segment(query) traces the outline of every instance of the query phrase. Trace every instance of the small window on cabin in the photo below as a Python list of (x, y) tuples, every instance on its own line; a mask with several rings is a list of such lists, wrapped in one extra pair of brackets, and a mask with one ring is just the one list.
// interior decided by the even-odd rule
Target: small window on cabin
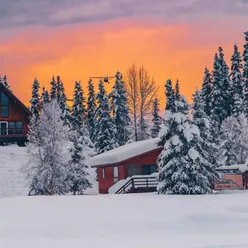
[(2, 91), (1, 93), (1, 117), (4, 118), (8, 118), (9, 116), (9, 110), (8, 106), (9, 102), (8, 98)]
[(15, 133), (18, 134), (23, 134), (23, 123), (18, 121), (15, 123), (15, 129), (16, 127)]
[(14, 134), (15, 128), (15, 122), (9, 122), (8, 125), (8, 133), (10, 134)]
[(8, 98), (2, 91), (1, 93), (1, 105), (8, 105), (9, 103)]
[(3, 106), (2, 104), (1, 109), (1, 117), (4, 118), (8, 118), (9, 116), (9, 110), (8, 106)]
[(18, 121), (17, 123), (16, 121), (16, 128), (18, 129), (22, 129), (23, 127), (23, 123)]
[(105, 179), (105, 168), (100, 169), (102, 170), (102, 178)]

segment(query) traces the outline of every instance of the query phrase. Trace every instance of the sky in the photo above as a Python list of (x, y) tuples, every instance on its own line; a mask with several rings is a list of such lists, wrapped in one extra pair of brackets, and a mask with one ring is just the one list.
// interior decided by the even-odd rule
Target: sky
[[(244, 42), (244, 32), (248, 30), (248, 0), (12, 0), (8, 1), (0, 0), (0, 52), (2, 56), (0, 70), (2, 74), (7, 74), (9, 81), (15, 94), (27, 105), (31, 96), (31, 88), (34, 78), (38, 78), (42, 86), (48, 87), (53, 75), (59, 75), (65, 84), (67, 95), (71, 97), (75, 80), (81, 80), (85, 90), (90, 76), (114, 76), (117, 70), (125, 74), (129, 66), (134, 63), (138, 66), (143, 65), (147, 68), (150, 76), (154, 78), (159, 87), (158, 96), (163, 106), (165, 101), (164, 94), (164, 85), (166, 80), (170, 78), (175, 82), (179, 78), (182, 93), (189, 99), (196, 88), (201, 86), (205, 66), (212, 70), (213, 58), (219, 46), (223, 47), (226, 59), (229, 64), (235, 42), (242, 53)], [(111, 81), (109, 87), (114, 83)], [(97, 86), (98, 81), (94, 81)]]

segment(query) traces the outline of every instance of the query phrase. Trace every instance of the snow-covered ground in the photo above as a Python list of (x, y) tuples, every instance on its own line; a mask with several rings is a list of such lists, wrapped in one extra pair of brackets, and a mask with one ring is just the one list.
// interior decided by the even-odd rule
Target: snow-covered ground
[[(4, 197), (25, 196), (28, 194), (28, 188), (26, 182), (25, 177), (21, 171), (21, 166), (27, 162), (27, 149), (24, 147), (19, 147), (16, 145), (12, 145), (8, 146), (0, 146), (0, 198)], [(93, 185), (92, 189), (87, 190), (86, 194), (96, 194), (98, 191), (98, 186), (95, 180), (95, 169), (90, 169), (90, 180)]]
[(16, 146), (9, 146), (0, 148), (0, 248), (66, 248), (70, 247), (75, 248), (83, 247), (92, 248), (100, 247), (117, 248), (198, 248), (248, 248), (247, 232), (248, 228), (248, 191), (241, 191), (223, 192), (219, 194), (200, 196), (165, 196), (154, 194), (104, 195), (94, 195), (97, 191), (97, 186), (93, 179), (94, 170), (91, 170), (91, 179), (95, 187), (86, 193), (93, 195), (74, 196), (26, 197), (28, 190), (26, 186), (24, 177), (20, 171), (21, 166), (27, 161), (26, 148), (20, 148)]
[(248, 247), (247, 233), (248, 227), (248, 194), (243, 191), (235, 194), (223, 195), (191, 196), (166, 196), (154, 194), (107, 195), (66, 196), (46, 197), (27, 197), (5, 198), (0, 199), (0, 247), (7, 248), (79, 248), (83, 247), (92, 248), (104, 247), (113, 248), (195, 248), (243, 248)]

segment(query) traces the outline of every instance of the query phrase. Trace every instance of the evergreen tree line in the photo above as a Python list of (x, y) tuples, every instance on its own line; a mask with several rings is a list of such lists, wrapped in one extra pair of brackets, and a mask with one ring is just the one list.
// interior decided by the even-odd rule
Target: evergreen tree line
[[(71, 107), (68, 106), (68, 99), (65, 93), (64, 85), (59, 76), (55, 79), (53, 76), (51, 83), (50, 92), (43, 87), (42, 92), (40, 95), (40, 82), (35, 78), (32, 88), (32, 97), (30, 101), (31, 106), (30, 109), (33, 115), (38, 116), (44, 105), (49, 103), (55, 99), (57, 100), (61, 108), (62, 114), (65, 122), (70, 122), (74, 118), (78, 118), (80, 115), (80, 121), (87, 127), (90, 137), (90, 138), (94, 145), (97, 153), (99, 154), (125, 144), (133, 141), (134, 135), (132, 129), (132, 117), (130, 111), (128, 95), (125, 83), (120, 72), (117, 72), (115, 78), (115, 82), (110, 93), (107, 93), (105, 89), (104, 81), (100, 80), (98, 84), (98, 90), (96, 94), (94, 85), (91, 79), (89, 80), (87, 88), (88, 93), (86, 98), (80, 81), (75, 81), (72, 103)], [(150, 118), (151, 123), (148, 135), (139, 135), (139, 140), (143, 140), (151, 137), (153, 138), (157, 137), (160, 129), (162, 119), (159, 114), (159, 101), (155, 96), (152, 100), (152, 118)], [(144, 126), (147, 125), (143, 116), (142, 118)], [(140, 128), (140, 134), (143, 131), (141, 125)]]
[(227, 166), (246, 163), (248, 156), (248, 65), (248, 32), (245, 32), (245, 41), (244, 50), (242, 56), (236, 44), (234, 46), (234, 50), (231, 60), (231, 65), (230, 70), (227, 64), (222, 47), (220, 47), (214, 57), (213, 69), (211, 73), (208, 68), (205, 68), (204, 77), (201, 89), (196, 91), (193, 96), (193, 105), (190, 106), (184, 96), (180, 94), (178, 81), (174, 89), (171, 80), (167, 81), (165, 86), (166, 102), (165, 114), (161, 130), (159, 135), (160, 139), (159, 144), (163, 149), (158, 159), (158, 163), (160, 168), (159, 175), (158, 194), (206, 194), (211, 192), (215, 177), (217, 177), (216, 168), (219, 166)]
[[(86, 100), (81, 82), (75, 81), (72, 102), (71, 106), (69, 106), (63, 82), (59, 76), (52, 78), (49, 91), (43, 87), (41, 92), (39, 80), (35, 79), (32, 86), (32, 97), (30, 101), (32, 117), (28, 137), (28, 148), (30, 159), (24, 170), (29, 181), (31, 195), (43, 195), (64, 194), (70, 192), (77, 194), (81, 194), (86, 189), (91, 187), (87, 170), (87, 159), (93, 155), (102, 153), (125, 144), (130, 141), (131, 134), (130, 127), (131, 120), (129, 114), (127, 94), (121, 73), (117, 72), (115, 78), (115, 82), (110, 93), (106, 92), (104, 83), (101, 79), (98, 85), (98, 91), (96, 94), (92, 80), (88, 81), (88, 95)], [(152, 137), (157, 137), (160, 129), (161, 119), (159, 115), (159, 102), (155, 98), (154, 103), (153, 120)]]

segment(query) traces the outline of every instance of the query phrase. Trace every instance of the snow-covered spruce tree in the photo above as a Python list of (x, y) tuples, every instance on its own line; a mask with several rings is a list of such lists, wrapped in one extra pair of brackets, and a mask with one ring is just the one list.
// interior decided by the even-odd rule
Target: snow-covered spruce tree
[(215, 128), (215, 133), (217, 134), (219, 130), (224, 119), (230, 116), (231, 105), (230, 100), (232, 99), (230, 89), (230, 82), (229, 77), (228, 68), (224, 60), (224, 56), (223, 53), (222, 48), (219, 48), (219, 58), (217, 54), (216, 53), (214, 58), (213, 81), (212, 96), (211, 107), (211, 117), (213, 125)]
[(116, 80), (111, 93), (110, 96), (113, 107), (113, 120), (116, 127), (116, 140), (119, 145), (123, 145), (127, 143), (127, 142), (130, 138), (129, 132), (129, 128), (128, 128), (131, 121), (129, 115), (128, 103), (126, 89), (125, 91), (124, 83), (122, 80), (122, 76), (119, 70), (116, 74)]
[(179, 80), (177, 79), (175, 87), (175, 95), (174, 96), (176, 101), (179, 101), (180, 99), (180, 91)]
[(102, 80), (100, 80), (98, 88), (99, 88), (99, 92), (97, 96), (98, 107), (96, 111), (96, 118), (94, 134), (93, 133), (95, 148), (98, 154), (105, 152), (114, 148), (118, 147), (118, 144), (116, 142), (116, 128), (110, 114), (110, 108), (108, 100), (110, 100), (109, 99), (104, 88), (104, 85)]
[(231, 115), (231, 111), (233, 102), (232, 95), (232, 87), (229, 75), (229, 69), (226, 62), (224, 58), (224, 53), (222, 47), (219, 47), (219, 62), (221, 74), (221, 79), (222, 93), (225, 104), (226, 105), (222, 106), (223, 110), (223, 112), (226, 112), (226, 115), (224, 119), (229, 116)]
[(245, 40), (246, 42), (244, 46), (243, 57), (244, 62), (243, 67), (244, 67), (243, 70), (244, 88), (244, 110), (247, 118), (248, 116), (248, 31), (244, 33), (245, 35)]
[[(170, 114), (174, 113), (175, 109), (175, 92), (172, 86), (172, 82), (170, 79), (166, 81), (165, 88), (166, 101), (165, 114), (167, 111), (169, 115)], [(164, 122), (166, 121), (164, 120), (162, 120), (163, 125), (162, 123), (161, 129), (159, 134), (160, 138), (159, 145), (163, 147), (166, 141), (166, 137), (162, 134), (162, 137), (161, 135), (164, 131), (163, 132), (163, 128), (165, 128)]]
[(152, 124), (151, 133), (151, 137), (154, 138), (158, 137), (159, 132), (160, 132), (162, 121), (162, 119), (159, 114), (159, 102), (158, 98), (155, 98), (153, 104), (153, 109), (152, 116), (153, 114)]
[(202, 97), (204, 111), (208, 117), (211, 115), (211, 110), (212, 92), (212, 84), (213, 84), (212, 80), (211, 75), (207, 67), (205, 67), (204, 75), (201, 92), (201, 99)]
[(39, 93), (40, 85), (37, 79), (35, 77), (32, 87), (32, 97), (30, 101), (31, 105), (31, 113), (37, 117), (39, 115), (40, 107), (40, 97)]
[(31, 120), (28, 136), (28, 145), (27, 145), (29, 160), (24, 168), (29, 184), (29, 195), (47, 195), (64, 194), (70, 192), (70, 184), (67, 179), (68, 173), (68, 148), (69, 144), (68, 137), (68, 130), (67, 126), (64, 126), (61, 117), (61, 110), (56, 100), (53, 100), (52, 102), (43, 106), (38, 119), (33, 116)]
[(137, 133), (138, 141), (146, 140), (150, 138), (149, 127), (146, 120), (145, 120), (144, 116), (141, 116), (138, 121), (137, 125), (138, 129), (137, 127)]
[(56, 82), (54, 77), (53, 75), (51, 82), (50, 83), (51, 87), (50, 92), (50, 99), (52, 100), (56, 99), (57, 95), (57, 87)]
[(166, 101), (166, 106), (165, 110), (169, 110), (173, 111), (174, 108), (175, 92), (172, 85), (172, 81), (169, 79), (168, 79), (165, 85), (165, 89)]
[(57, 76), (56, 89), (56, 97), (62, 112), (62, 113), (61, 117), (64, 122), (64, 125), (66, 125), (70, 126), (70, 121), (72, 120), (68, 105), (67, 104), (67, 98), (65, 92), (64, 86), (62, 80), (61, 82), (60, 76)]
[(215, 175), (215, 170), (205, 157), (206, 155), (204, 150), (201, 146), (201, 139), (198, 127), (192, 123), (188, 116), (188, 105), (186, 99), (182, 96), (180, 101), (175, 101), (175, 112), (165, 111), (164, 126), (161, 130), (160, 137), (165, 140), (164, 147), (158, 159), (158, 164), (160, 168), (159, 175), (159, 181), (157, 189), (159, 194), (180, 194), (184, 195), (195, 194), (206, 194), (211, 192), (212, 183)]
[(45, 104), (49, 103), (50, 99), (49, 98), (49, 93), (48, 92), (45, 88), (44, 86), (42, 89), (41, 102), (41, 106), (43, 106)]
[(204, 108), (205, 108), (205, 104), (202, 98), (202, 94), (201, 91), (197, 90), (193, 96), (193, 101), (192, 112), (193, 122), (198, 128), (200, 132), (200, 136), (201, 138), (200, 140), (202, 149), (206, 152), (202, 155), (205, 155), (205, 159), (207, 159), (211, 164), (215, 166), (217, 163), (216, 159), (217, 151), (215, 143), (213, 141), (213, 137), (211, 131), (210, 133), (211, 127), (211, 122), (209, 116), (205, 113)]
[(234, 46), (234, 52), (231, 59), (232, 63), (231, 68), (230, 78), (231, 78), (232, 91), (233, 101), (231, 114), (234, 116), (236, 116), (240, 115), (243, 111), (242, 107), (243, 101), (243, 78), (241, 70), (242, 70), (242, 61), (240, 53), (236, 44)]
[(91, 79), (90, 79), (88, 83), (88, 91), (87, 108), (87, 124), (90, 138), (93, 142), (94, 144), (94, 138), (93, 136), (95, 128), (95, 122), (96, 104), (96, 98), (94, 88), (94, 86)]
[(225, 165), (244, 164), (248, 156), (248, 121), (245, 115), (243, 113), (238, 116), (233, 116), (229, 117), (222, 123), (220, 135), (219, 140), (220, 140), (219, 153), (219, 165)]
[(77, 118), (80, 123), (86, 123), (86, 116), (85, 101), (86, 101), (83, 95), (83, 90), (80, 82), (76, 81), (75, 83), (73, 97), (72, 115), (73, 117)]
[(77, 125), (71, 133), (72, 146), (70, 149), (70, 153), (71, 157), (68, 164), (69, 164), (68, 180), (71, 186), (71, 191), (74, 195), (79, 194), (83, 194), (84, 190), (88, 188), (92, 187), (91, 183), (89, 182), (88, 175), (89, 177), (87, 161), (90, 157), (94, 155), (94, 148), (89, 136), (86, 126), (78, 121), (76, 121)]

